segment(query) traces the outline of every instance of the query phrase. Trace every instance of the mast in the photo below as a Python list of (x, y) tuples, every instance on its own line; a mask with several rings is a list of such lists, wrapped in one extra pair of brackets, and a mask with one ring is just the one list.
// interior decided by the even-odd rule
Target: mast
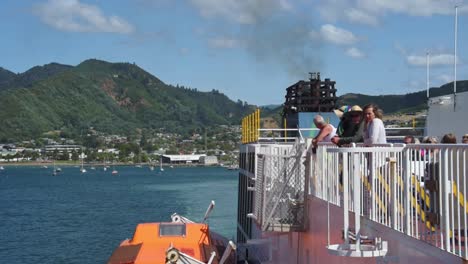
[(457, 43), (458, 25), (458, 6), (455, 6), (455, 17), (454, 44), (454, 112), (456, 109), (456, 104), (457, 80)]
[(426, 83), (427, 93), (427, 97), (429, 100), (429, 95), (430, 83), (429, 74), (430, 58), (430, 53), (428, 52), (426, 52), (426, 66), (427, 70)]

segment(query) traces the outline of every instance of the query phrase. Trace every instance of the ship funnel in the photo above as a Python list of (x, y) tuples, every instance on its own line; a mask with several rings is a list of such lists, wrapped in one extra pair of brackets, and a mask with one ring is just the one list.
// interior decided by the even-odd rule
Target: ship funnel
[(215, 204), (215, 201), (212, 200), (210, 204), (207, 209), (207, 210), (205, 214), (202, 222), (205, 223), (208, 218), (211, 212), (214, 208)]

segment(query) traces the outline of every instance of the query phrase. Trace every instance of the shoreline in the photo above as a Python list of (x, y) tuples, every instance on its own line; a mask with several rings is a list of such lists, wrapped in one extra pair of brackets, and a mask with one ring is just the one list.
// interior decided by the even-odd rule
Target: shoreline
[[(39, 167), (46, 166), (50, 167), (54, 165), (52, 162), (39, 162), (36, 161), (32, 162), (0, 162), (0, 166), (8, 167), (17, 166), (37, 166)], [(109, 166), (107, 167), (116, 166), (135, 166), (139, 164), (129, 163), (120, 162), (118, 163), (109, 164), (101, 163), (84, 163), (84, 167), (94, 167), (92, 166), (98, 167)], [(219, 165), (189, 164), (168, 164), (170, 163), (165, 164), (163, 163), (162, 167), (168, 167), (172, 166), (175, 167), (224, 167)], [(81, 166), (81, 162), (56, 162), (54, 166), (61, 166), (70, 167)], [(148, 163), (142, 163), (138, 165), (140, 165), (143, 167), (148, 167), (151, 165)], [(159, 167), (159, 163), (155, 165), (153, 165), (155, 168)]]

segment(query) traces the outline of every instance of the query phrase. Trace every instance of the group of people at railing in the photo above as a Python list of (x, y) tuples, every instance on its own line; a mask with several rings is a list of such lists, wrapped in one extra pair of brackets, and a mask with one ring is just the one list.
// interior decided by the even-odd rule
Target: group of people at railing
[(319, 142), (332, 142), (339, 146), (346, 145), (352, 143), (363, 143), (367, 145), (378, 144), (383, 144), (387, 143), (385, 128), (382, 120), (383, 114), (382, 110), (375, 104), (368, 104), (362, 109), (358, 104), (351, 107), (345, 106), (335, 110), (335, 114), (341, 119), (336, 129), (332, 124), (327, 124), (324, 120), (322, 116), (318, 115), (314, 117), (314, 123), (319, 130), (320, 130), (317, 136), (312, 141), (315, 148)]
[[(335, 110), (335, 114), (341, 119), (336, 129), (332, 124), (328, 124), (321, 115), (316, 115), (313, 121), (315, 125), (319, 130), (317, 135), (312, 142), (314, 149), (319, 142), (332, 142), (339, 146), (347, 145), (351, 143), (363, 143), (369, 146), (373, 144), (383, 144), (387, 143), (386, 133), (384, 124), (382, 120), (383, 116), (383, 111), (375, 104), (368, 104), (362, 109), (358, 104), (351, 107), (347, 105)], [(443, 136), (441, 143), (456, 144), (457, 140), (454, 134), (450, 133)], [(431, 144), (435, 144), (439, 143), (437, 137), (431, 136), (423, 137), (422, 143)], [(406, 136), (403, 143), (410, 144), (415, 144), (422, 142), (413, 136)], [(461, 143), (468, 144), (468, 133), (462, 137)]]
[[(439, 143), (439, 141), (437, 137), (433, 136), (425, 136), (421, 142), (418, 138), (411, 135), (409, 135), (404, 137), (403, 142), (403, 143), (408, 144), (421, 144), (419, 143), (428, 144), (435, 144)], [(457, 136), (452, 133), (448, 133), (443, 136), (440, 143), (445, 144), (455, 144), (458, 142), (456, 137)], [(461, 143), (466, 144), (468, 144), (468, 132), (467, 134), (463, 135), (461, 139)]]
[[(401, 231), (437, 246), (447, 247), (447, 243), (455, 245), (460, 240), (466, 241), (468, 231), (468, 179), (465, 175), (468, 171), (468, 149), (466, 145), (453, 145), (460, 143), (455, 134), (449, 133), (444, 135), (439, 139), (433, 136), (426, 136), (420, 141), (416, 136), (406, 136), (403, 141), (404, 145), (380, 145), (387, 143), (385, 130), (382, 120), (382, 113), (377, 105), (369, 104), (362, 109), (358, 106), (339, 108), (335, 112), (341, 120), (337, 128), (327, 123), (319, 116), (314, 117), (314, 122), (320, 131), (311, 143), (317, 150), (317, 155), (311, 155), (312, 167), (310, 174), (312, 178), (310, 191), (312, 195), (336, 204), (343, 204), (341, 197), (345, 185), (355, 188), (353, 179), (359, 179), (357, 184), (361, 187), (360, 204), (361, 214), (373, 220)], [(379, 148), (356, 148), (355, 152), (351, 149), (339, 149), (330, 144), (319, 144), (319, 142), (331, 142), (338, 146), (345, 146), (355, 142), (365, 146), (379, 144)], [(461, 137), (461, 143), (468, 144), (468, 133)], [(462, 252), (458, 249), (454, 250), (452, 245), (452, 253)]]

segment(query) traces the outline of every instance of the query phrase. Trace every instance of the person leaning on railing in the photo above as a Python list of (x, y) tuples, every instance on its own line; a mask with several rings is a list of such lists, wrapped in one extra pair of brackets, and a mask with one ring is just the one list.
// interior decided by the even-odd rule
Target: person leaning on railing
[(332, 124), (328, 124), (321, 115), (316, 115), (313, 120), (313, 121), (315, 125), (319, 130), (319, 132), (317, 136), (315, 136), (312, 142), (315, 149), (316, 148), (318, 142), (330, 142), (332, 137), (334, 137), (336, 133), (336, 129)]
[[(349, 111), (344, 113), (341, 118), (340, 125), (339, 123), (337, 131), (337, 135), (330, 140), (336, 145), (341, 146), (353, 143), (358, 143), (363, 142), (364, 124), (362, 110), (358, 105), (354, 105)], [(338, 118), (340, 116), (337, 114)]]
[(377, 144), (387, 144), (385, 128), (382, 120), (383, 114), (381, 109), (375, 104), (369, 104), (364, 107), (363, 113), (364, 111), (364, 118), (366, 122), (364, 133), (364, 144), (368, 145)]

